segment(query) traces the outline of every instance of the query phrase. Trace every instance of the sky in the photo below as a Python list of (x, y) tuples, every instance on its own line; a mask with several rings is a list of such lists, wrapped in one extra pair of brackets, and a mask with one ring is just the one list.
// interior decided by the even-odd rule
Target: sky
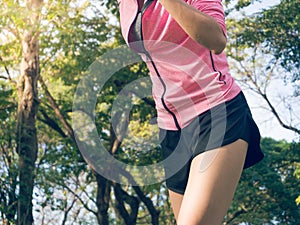
[[(262, 110), (261, 105), (265, 105), (264, 100), (256, 95), (249, 91), (244, 90), (244, 92), (248, 102), (250, 108), (254, 119), (258, 126), (262, 137), (270, 137), (276, 140), (285, 140), (289, 142), (295, 141), (299, 141), (299, 135), (296, 135), (295, 132), (290, 131), (282, 127), (273, 115), (269, 110), (263, 109)], [(281, 115), (284, 116), (284, 110), (282, 110), (281, 112), (280, 110)], [(260, 102), (260, 105), (258, 105), (258, 102)]]

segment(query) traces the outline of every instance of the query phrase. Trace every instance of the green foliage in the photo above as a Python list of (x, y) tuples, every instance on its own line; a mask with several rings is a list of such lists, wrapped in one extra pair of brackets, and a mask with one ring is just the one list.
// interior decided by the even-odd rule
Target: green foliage
[[(101, 128), (103, 136), (106, 135), (102, 131), (108, 130), (110, 125), (107, 121), (119, 121), (116, 125), (115, 129), (125, 123), (128, 118), (130, 119), (126, 133), (127, 134), (122, 142), (122, 144), (116, 153), (118, 159), (130, 164), (144, 165), (152, 163), (160, 159), (159, 150), (155, 141), (157, 139), (158, 129), (156, 124), (154, 125), (149, 124), (150, 120), (156, 115), (153, 99), (149, 95), (146, 102), (144, 96), (139, 96), (139, 94), (144, 93), (143, 89), (151, 90), (151, 83), (141, 81), (140, 86), (137, 83), (134, 87), (134, 90), (130, 90), (125, 96), (119, 95), (121, 90), (129, 84), (141, 78), (148, 76), (148, 71), (146, 68), (144, 63), (139, 63), (123, 69), (119, 71), (106, 83), (99, 96), (99, 102), (102, 107), (105, 105), (105, 111), (101, 110), (97, 111), (97, 119), (99, 128)], [(120, 97), (117, 105), (115, 104), (116, 96)], [(118, 135), (123, 135), (119, 133)]]
[[(256, 0), (238, 0), (234, 5), (235, 10), (239, 10), (243, 8), (248, 6)], [(225, 1), (225, 5), (227, 5), (233, 1), (231, 0), (225, 0), (224, 3)]]
[(294, 176), (297, 164), (300, 160), (300, 147), (299, 143), (288, 143), (285, 141), (278, 141), (268, 138), (264, 138), (262, 141), (262, 148), (265, 154), (264, 160), (254, 167), (244, 171), (231, 208), (227, 216), (227, 220), (232, 219), (233, 224), (238, 224), (243, 222), (249, 224), (297, 224), (300, 215), (299, 206), (296, 205), (295, 201), (299, 193), (300, 180)]
[[(85, 75), (89, 67), (99, 56), (124, 43), (118, 25), (107, 23), (111, 14), (118, 18), (117, 1), (61, 1), (49, 0), (44, 3), (41, 15), (40, 32), (40, 51), (41, 75), (65, 120), (71, 124), (73, 97), (78, 83)], [(62, 224), (61, 217), (65, 216), (67, 224), (96, 224), (96, 207), (97, 187), (94, 175), (83, 159), (76, 145), (57, 116), (45, 90), (40, 85), (39, 90), (40, 102), (37, 125), (39, 145), (39, 153), (37, 162), (34, 200), (36, 215), (36, 223), (55, 224)], [(236, 224), (243, 222), (250, 224), (271, 224), (275, 221), (281, 224), (294, 224), (299, 214), (299, 181), (300, 177), (299, 162), (299, 144), (263, 139), (262, 146), (267, 157), (259, 165), (244, 172), (237, 194), (226, 219), (235, 218), (232, 223)], [(129, 120), (126, 135), (114, 156), (118, 159), (130, 164), (139, 165), (148, 165), (161, 160), (160, 150), (156, 142), (158, 132), (156, 126), (150, 123), (156, 115), (153, 100), (149, 98), (140, 98), (139, 92), (150, 88), (148, 82), (136, 87), (138, 93), (130, 92), (126, 97), (122, 108), (114, 108), (115, 101), (121, 90), (133, 81), (148, 76), (148, 70), (143, 62), (125, 67), (113, 75), (99, 91), (97, 103), (94, 110), (97, 130), (107, 149), (111, 150), (112, 142), (116, 140), (111, 129), (111, 120), (114, 115), (118, 120), (117, 126), (121, 126)], [(18, 159), (15, 149), (15, 117), (17, 105), (16, 82), (18, 76), (21, 51), (19, 34), (26, 25), (26, 10), (22, 1), (18, 4), (14, 1), (0, 1), (0, 28), (1, 32), (0, 45), (0, 76), (0, 157), (0, 216), (13, 224), (16, 217)], [(299, 65), (298, 41), (294, 35), (299, 31), (299, 15), (294, 14), (299, 8), (298, 1), (285, 1), (279, 5), (252, 17), (228, 21), (228, 29), (233, 38), (232, 46), (242, 54), (230, 54), (240, 60), (245, 59), (243, 51), (262, 43), (266, 51), (281, 60), (282, 65)], [(160, 214), (160, 224), (175, 224), (169, 201), (165, 184), (155, 184), (141, 188), (144, 194), (150, 198)], [(111, 224), (123, 224), (123, 220), (117, 216), (115, 196), (111, 193), (109, 215)], [(151, 219), (145, 204), (140, 203), (137, 221), (141, 224), (151, 224)], [(240, 10), (257, 1), (240, 0), (232, 8)], [(127, 194), (136, 197), (133, 187), (122, 187)], [(280, 18), (280, 14), (285, 15), (284, 19)], [(106, 7), (106, 11), (99, 7)], [(99, 85), (92, 86), (99, 89)], [(127, 57), (126, 54), (119, 57)], [(6, 73), (6, 67), (10, 73)], [(44, 218), (40, 217), (44, 213)]]
[(250, 90), (262, 98), (264, 106), (271, 110), (270, 116), (274, 116), (284, 128), (291, 130), (299, 134), (299, 123), (297, 118), (299, 95), (299, 47), (299, 18), (298, 13), (299, 9), (299, 1), (294, 1), (282, 0), (280, 3), (251, 14), (250, 7), (245, 7), (242, 13), (235, 14), (238, 16), (231, 16), (227, 19), (228, 37), (228, 43), (226, 52), (229, 57), (232, 73), (246, 90)]
[[(45, 1), (41, 11), (39, 29), (40, 35), (40, 51), (41, 75), (61, 112), (69, 123), (74, 92), (77, 83), (81, 78), (88, 67), (104, 50), (112, 37), (112, 33), (116, 33), (112, 25), (107, 24), (108, 19), (99, 8), (96, 2), (84, 1)], [(28, 15), (24, 2), (8, 1), (3, 1), (0, 12), (1, 16), (0, 26), (1, 30), (0, 53), (1, 78), (7, 78), (1, 87), (0, 104), (1, 111), (0, 115), (1, 123), (1, 143), (4, 162), (1, 171), (1, 217), (12, 221), (16, 213), (16, 197), (17, 160), (14, 143), (15, 135), (15, 124), (14, 117), (16, 110), (16, 90), (12, 88), (8, 89), (7, 81), (11, 81), (13, 87), (19, 73), (18, 69), (21, 53), (21, 38), (20, 33), (27, 25), (26, 20)], [(55, 201), (57, 190), (65, 190), (73, 178), (79, 179), (86, 170), (90, 181), (91, 175), (74, 142), (68, 137), (64, 127), (53, 110), (52, 105), (44, 89), (39, 90), (40, 103), (37, 126), (39, 141), (39, 156), (36, 171), (36, 188), (40, 191), (35, 195), (37, 204), (35, 208), (40, 211), (45, 210), (49, 205), (52, 211), (61, 210), (68, 198)], [(3, 126), (7, 128), (2, 131)], [(5, 158), (10, 155), (9, 159)]]
[(240, 11), (246, 8), (251, 5), (256, 3), (257, 2), (261, 2), (264, 0), (234, 0), (236, 1), (230, 0), (226, 0), (222, 2), (226, 7), (225, 15), (226, 14), (230, 14), (232, 12)]
[(106, 6), (107, 10), (108, 8), (110, 12), (118, 18), (119, 18), (119, 14), (118, 1), (110, 0), (106, 0), (102, 1), (102, 4)]
[(17, 195), (17, 181), (18, 171), (17, 154), (13, 151), (16, 147), (15, 138), (15, 130), (16, 122), (14, 118), (16, 111), (15, 93), (14, 85), (8, 84), (10, 83), (0, 81), (0, 147), (0, 202), (0, 218), (5, 218), (8, 223), (14, 224), (16, 219)]
[(300, 24), (300, 18), (299, 14), (300, 6), (300, 2), (292, 0), (282, 0), (279, 4), (250, 16), (245, 16), (240, 19), (230, 19), (228, 25), (230, 37), (234, 43), (235, 47), (241, 50), (247, 47), (253, 48), (260, 44), (263, 46), (264, 54), (273, 55), (268, 65), (272, 65), (278, 60), (280, 65), (284, 68), (288, 75), (290, 72), (293, 76), (291, 80), (293, 82), (299, 80), (300, 60), (299, 62), (300, 54), (300, 40), (299, 36)]

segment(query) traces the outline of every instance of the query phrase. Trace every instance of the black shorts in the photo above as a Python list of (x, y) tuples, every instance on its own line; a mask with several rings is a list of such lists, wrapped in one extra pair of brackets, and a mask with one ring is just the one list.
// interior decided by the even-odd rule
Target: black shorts
[(183, 194), (185, 190), (187, 183), (191, 162), (194, 157), (203, 152), (221, 147), (234, 142), (239, 139), (245, 140), (248, 144), (248, 148), (244, 166), (245, 169), (259, 162), (264, 156), (260, 147), (260, 134), (257, 126), (253, 119), (248, 105), (242, 91), (233, 99), (217, 106), (203, 113), (196, 118), (186, 127), (178, 131), (160, 129), (161, 144), (163, 153), (167, 187), (171, 190), (178, 193)]

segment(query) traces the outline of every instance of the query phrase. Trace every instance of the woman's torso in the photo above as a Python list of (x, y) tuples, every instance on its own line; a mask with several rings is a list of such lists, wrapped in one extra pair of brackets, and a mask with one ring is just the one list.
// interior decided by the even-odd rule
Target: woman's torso
[[(145, 54), (141, 54), (149, 69), (151, 79), (153, 84), (152, 93), (155, 101), (158, 114), (158, 123), (159, 127), (170, 130), (175, 130), (187, 126), (195, 117), (204, 112), (217, 105), (232, 99), (240, 92), (240, 88), (234, 81), (229, 72), (229, 68), (225, 53), (216, 55), (190, 38), (162, 6), (157, 0), (151, 0), (152, 2), (144, 12), (142, 16), (142, 31), (140, 35), (131, 35), (133, 30), (138, 33), (140, 26), (132, 27), (137, 24), (135, 20), (138, 13), (138, 7), (137, 0), (120, 0), (120, 13), (122, 33), (127, 44), (136, 50), (135, 45), (140, 49), (141, 43), (134, 43), (133, 40), (143, 39), (142, 45), (146, 51)], [(226, 34), (223, 8), (220, 0), (186, 0), (186, 2), (201, 11), (215, 18)]]

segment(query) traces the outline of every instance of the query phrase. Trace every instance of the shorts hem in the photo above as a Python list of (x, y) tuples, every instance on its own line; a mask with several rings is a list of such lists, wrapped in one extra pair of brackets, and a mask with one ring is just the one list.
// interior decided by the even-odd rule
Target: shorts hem
[(193, 154), (193, 158), (194, 158), (203, 153), (207, 151), (209, 151), (220, 148), (233, 143), (240, 139), (248, 143), (248, 147), (247, 152), (252, 151), (256, 151), (255, 158), (250, 159), (246, 158), (245, 161), (243, 169), (246, 169), (253, 166), (258, 163), (264, 158), (264, 154), (262, 152), (260, 147), (254, 147), (251, 145), (251, 141), (246, 138), (242, 137), (235, 137), (237, 138), (227, 139), (222, 144), (222, 145), (205, 149), (205, 150), (194, 155)]
[[(162, 143), (163, 153), (165, 158), (172, 154), (176, 149), (182, 148), (181, 156), (185, 154), (189, 157), (189, 161), (204, 152), (226, 146), (240, 139), (246, 141), (248, 145), (246, 157), (244, 162), (243, 169), (253, 166), (262, 160), (264, 156), (260, 146), (260, 140), (261, 138), (258, 127), (252, 117), (251, 112), (245, 99), (243, 93), (241, 93), (234, 99), (226, 103), (226, 110), (224, 114), (223, 106), (215, 109), (213, 114), (209, 110), (207, 113), (199, 115), (189, 126), (180, 131), (167, 131)], [(182, 166), (184, 168), (174, 172), (174, 176), (172, 173), (172, 164), (164, 166), (169, 169), (165, 169), (171, 177), (167, 179), (167, 188), (170, 190), (180, 194), (183, 194), (185, 190), (184, 186), (187, 183), (190, 164), (190, 162)], [(212, 119), (215, 119), (215, 126), (212, 126)], [(227, 124), (221, 124), (224, 120)], [(211, 136), (213, 131), (215, 135)]]
[(184, 195), (185, 190), (182, 190), (184, 191), (174, 188), (170, 187), (169, 188), (167, 184), (167, 186), (168, 190), (172, 190), (171, 191), (176, 193), (179, 194)]

